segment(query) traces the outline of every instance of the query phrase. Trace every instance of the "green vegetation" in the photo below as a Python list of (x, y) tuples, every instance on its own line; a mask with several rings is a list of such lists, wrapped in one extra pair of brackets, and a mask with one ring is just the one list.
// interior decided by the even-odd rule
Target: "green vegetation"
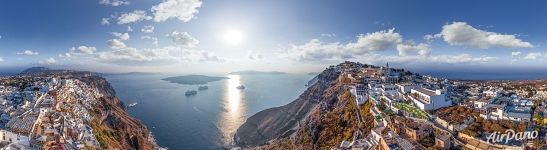
[(423, 119), (427, 119), (428, 117), (427, 113), (424, 111), (418, 108), (408, 104), (402, 103), (394, 103), (394, 105), (393, 106), (399, 109), (406, 111), (410, 113), (412, 117)]
[(536, 115), (535, 114), (534, 119), (536, 122), (538, 126), (543, 126), (544, 124), (544, 117), (541, 115)]
[(287, 139), (283, 139), (282, 143), (281, 141), (283, 149), (294, 149), (294, 146), (292, 140), (285, 138)]
[(425, 137), (421, 139), (420, 138), (418, 142), (425, 147), (433, 147), (435, 144), (435, 136), (434, 134), (430, 134), (430, 135)]
[(527, 93), (527, 97), (531, 97), (537, 93), (537, 91), (533, 88), (529, 86), (528, 85), (525, 89), (525, 90)]
[(534, 139), (533, 142), (534, 147), (538, 148), (538, 149), (542, 147), (544, 145), (542, 140), (538, 139)]
[(387, 105), (386, 104), (385, 105), (386, 101), (383, 97), (381, 99), (380, 97), (380, 102), (377, 107), (379, 107), (377, 108), (381, 111), (385, 111), (387, 109)]
[(306, 127), (304, 127), (304, 129), (303, 127), (301, 131), (300, 129), (302, 135), (303, 135), (302, 143), (305, 145), (311, 145), (312, 140), (309, 134), (309, 132), (308, 132)]
[(374, 128), (374, 119), (375, 119), (371, 113), (370, 114), (370, 109), (373, 107), (372, 102), (368, 101), (368, 102), (360, 106), (361, 115), (362, 119), (363, 122), (362, 122), (360, 127), (359, 127), (361, 130), (365, 135), (369, 133), (372, 128)]

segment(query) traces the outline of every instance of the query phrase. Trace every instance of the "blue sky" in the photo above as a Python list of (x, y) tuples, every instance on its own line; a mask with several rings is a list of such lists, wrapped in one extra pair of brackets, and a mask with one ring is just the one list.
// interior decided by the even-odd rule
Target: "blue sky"
[(546, 2), (538, 1), (519, 2), (509, 1), (391, 1), (292, 1), (288, 0), (262, 1), (243, 0), (239, 1), (157, 0), (140, 1), (130, 0), (87, 0), (83, 1), (61, 0), (54, 3), (35, 0), (9, 0), (0, 5), (0, 68), (23, 68), (33, 66), (40, 66), (108, 72), (142, 71), (188, 73), (220, 73), (238, 70), (274, 70), (290, 72), (305, 72), (318, 71), (326, 66), (348, 60), (380, 65), (389, 62), (393, 66), (421, 70), (434, 69), (455, 70), (467, 68), (483, 69), (488, 68), (507, 68), (546, 69), (547, 53), (543, 47), (547, 29), (547, 20), (542, 18), (547, 15)]

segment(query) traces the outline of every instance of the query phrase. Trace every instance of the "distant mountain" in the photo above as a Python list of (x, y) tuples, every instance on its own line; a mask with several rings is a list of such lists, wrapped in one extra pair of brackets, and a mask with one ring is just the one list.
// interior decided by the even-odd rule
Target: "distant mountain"
[(103, 75), (162, 75), (162, 73), (152, 72), (128, 72), (124, 73), (103, 73)]
[(44, 67), (33, 67), (29, 68), (25, 70), (24, 70), (19, 74), (32, 74), (46, 71), (51, 70), (51, 69)]
[(267, 75), (265, 74), (274, 75), (281, 75), (286, 74), (285, 72), (273, 71), (268, 72), (258, 71), (251, 70), (248, 70), (244, 71), (240, 71), (227, 73), (230, 75), (238, 74), (239, 75), (263, 75), (261, 74)]
[(192, 85), (199, 84), (206, 84), (209, 82), (218, 81), (224, 79), (229, 79), (226, 77), (215, 77), (200, 75), (184, 75), (186, 76), (182, 76), (170, 77), (162, 79), (163, 80), (168, 81), (173, 83), (184, 84)]
[(319, 72), (311, 72), (307, 73), (307, 75), (317, 75), (321, 73)]

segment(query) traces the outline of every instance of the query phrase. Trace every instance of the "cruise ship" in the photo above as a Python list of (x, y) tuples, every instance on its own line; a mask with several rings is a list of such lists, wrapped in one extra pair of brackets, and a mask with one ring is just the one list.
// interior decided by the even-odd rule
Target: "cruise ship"
[(196, 95), (197, 93), (197, 91), (193, 90), (189, 90), (185, 92), (185, 95), (188, 96)]
[(199, 86), (198, 90), (201, 90), (199, 91), (203, 90), (207, 90), (208, 88), (208, 86)]

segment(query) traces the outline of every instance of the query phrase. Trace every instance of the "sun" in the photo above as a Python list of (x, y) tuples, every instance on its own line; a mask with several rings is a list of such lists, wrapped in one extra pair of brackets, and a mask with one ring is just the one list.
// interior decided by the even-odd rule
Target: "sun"
[(231, 45), (239, 45), (243, 42), (244, 38), (244, 37), (241, 31), (237, 30), (228, 30), (223, 34), (223, 38), (225, 42)]

